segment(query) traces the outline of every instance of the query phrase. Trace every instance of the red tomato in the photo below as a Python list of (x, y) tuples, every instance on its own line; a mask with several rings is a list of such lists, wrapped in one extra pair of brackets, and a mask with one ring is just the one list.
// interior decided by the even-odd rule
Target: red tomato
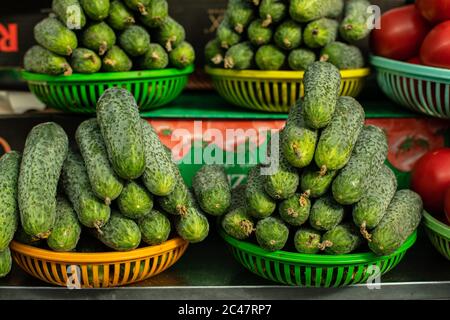
[(420, 12), (422, 16), (432, 23), (438, 23), (443, 21), (450, 20), (450, 0), (416, 0), (416, 6)]
[(421, 65), (422, 64), (420, 58), (418, 57), (414, 57), (412, 58), (407, 60), (408, 63)]
[(398, 60), (407, 60), (417, 55), (423, 40), (430, 29), (429, 23), (423, 18), (417, 10), (414, 5), (409, 5), (402, 7), (393, 9), (388, 11), (381, 16), (381, 29), (374, 29), (371, 34), (371, 49), (374, 54), (388, 58)]
[(421, 49), (420, 55), (422, 62), (426, 65), (437, 67), (450, 69), (450, 20), (438, 25), (429, 33), (423, 42)]
[(446, 190), (444, 204), (445, 213), (447, 221), (446, 221), (449, 226), (450, 224), (450, 188)]
[(443, 213), (444, 209), (444, 199), (445, 193), (450, 186), (450, 148), (443, 148), (428, 153), (421, 158), (415, 165), (412, 172), (411, 183), (411, 189), (421, 195), (424, 202), (425, 209), (431, 213), (438, 215)]

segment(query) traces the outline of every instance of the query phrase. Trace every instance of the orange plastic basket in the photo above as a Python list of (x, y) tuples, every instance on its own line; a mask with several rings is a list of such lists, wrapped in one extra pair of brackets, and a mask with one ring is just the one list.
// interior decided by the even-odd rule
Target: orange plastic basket
[(94, 288), (122, 286), (142, 281), (163, 272), (177, 262), (185, 252), (188, 246), (188, 242), (180, 238), (174, 238), (160, 245), (141, 248), (127, 252), (78, 253), (74, 252), (58, 252), (37, 248), (12, 241), (11, 248), (13, 259), (21, 268), (31, 275), (39, 279), (52, 284), (69, 287)]

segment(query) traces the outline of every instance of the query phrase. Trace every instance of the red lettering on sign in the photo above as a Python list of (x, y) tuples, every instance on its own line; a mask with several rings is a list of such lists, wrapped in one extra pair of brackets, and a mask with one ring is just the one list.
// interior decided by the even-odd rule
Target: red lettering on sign
[(0, 52), (18, 52), (18, 28), (17, 24), (13, 23), (9, 24), (5, 27), (4, 25), (0, 23)]

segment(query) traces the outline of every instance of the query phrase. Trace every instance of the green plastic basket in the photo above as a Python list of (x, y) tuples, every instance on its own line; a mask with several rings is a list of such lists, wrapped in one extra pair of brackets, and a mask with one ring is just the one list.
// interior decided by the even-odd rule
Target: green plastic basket
[(336, 287), (362, 283), (366, 283), (371, 276), (375, 276), (378, 269), (381, 276), (393, 269), (402, 259), (409, 248), (415, 243), (417, 236), (416, 230), (397, 251), (387, 256), (378, 256), (373, 253), (359, 253), (343, 255), (331, 255), (303, 254), (283, 251), (269, 252), (262, 249), (258, 245), (243, 241), (237, 240), (226, 234), (220, 226), (218, 231), (230, 247), (234, 258), (247, 269), (263, 278), (287, 285), (307, 287)]
[(144, 111), (162, 106), (168, 104), (179, 96), (187, 84), (189, 75), (194, 71), (194, 65), (182, 70), (175, 69), (153, 70), (107, 73), (99, 73), (86, 75), (82, 74), (75, 74), (68, 76), (52, 76), (27, 72), (23, 71), (22, 76), (28, 83), (30, 91), (37, 96), (40, 101), (52, 108), (78, 113), (95, 113), (97, 101), (104, 91), (111, 87), (120, 87), (125, 88), (133, 94), (140, 108), (140, 111)]
[[(298, 99), (304, 95), (303, 81), (304, 71), (272, 71), (250, 70), (229, 70), (221, 68), (212, 68), (207, 66), (205, 70), (211, 76), (214, 87), (221, 96), (233, 105), (250, 109), (269, 112), (288, 112), (291, 106), (295, 104)], [(356, 97), (359, 94), (363, 87), (365, 79), (370, 73), (370, 69), (362, 68), (363, 69), (345, 70), (341, 70), (342, 81), (339, 95)]]
[(377, 69), (377, 80), (380, 87), (387, 96), (399, 104), (409, 109), (431, 116), (450, 119), (450, 70), (419, 65), (388, 59), (372, 55), (371, 60), (372, 65)]
[(427, 234), (434, 247), (439, 251), (441, 255), (450, 260), (450, 227), (441, 222), (432, 216), (428, 213), (425, 212), (423, 222)]

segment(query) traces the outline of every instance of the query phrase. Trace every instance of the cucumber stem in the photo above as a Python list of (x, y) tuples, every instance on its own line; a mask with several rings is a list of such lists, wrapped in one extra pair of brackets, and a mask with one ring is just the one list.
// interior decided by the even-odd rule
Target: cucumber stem
[(242, 34), (244, 31), (244, 26), (241, 24), (237, 24), (235, 27), (235, 31), (240, 34)]
[(148, 15), (148, 13), (146, 9), (144, 4), (140, 3), (138, 3), (138, 9), (141, 14), (145, 16), (146, 15)]
[(105, 54), (108, 48), (108, 46), (106, 42), (107, 41), (103, 41), (99, 47), (99, 55), (101, 56)]
[(261, 25), (263, 26), (261, 27), (267, 27), (271, 25), (273, 21), (272, 16), (268, 14), (265, 19), (265, 21), (264, 19)]
[(326, 175), (327, 171), (327, 169), (326, 165), (323, 165), (320, 169), (319, 173), (321, 177), (322, 176)]
[(372, 240), (372, 235), (367, 231), (366, 227), (366, 223), (365, 221), (361, 224), (360, 229), (360, 231), (363, 237), (369, 242), (373, 241)]
[(332, 241), (326, 240), (324, 241), (318, 245), (319, 250), (323, 251), (324, 250), (329, 247), (332, 247), (333, 245)]
[(220, 54), (218, 54), (214, 56), (211, 60), (212, 63), (216, 65), (218, 65), (222, 63), (223, 61), (223, 56)]

